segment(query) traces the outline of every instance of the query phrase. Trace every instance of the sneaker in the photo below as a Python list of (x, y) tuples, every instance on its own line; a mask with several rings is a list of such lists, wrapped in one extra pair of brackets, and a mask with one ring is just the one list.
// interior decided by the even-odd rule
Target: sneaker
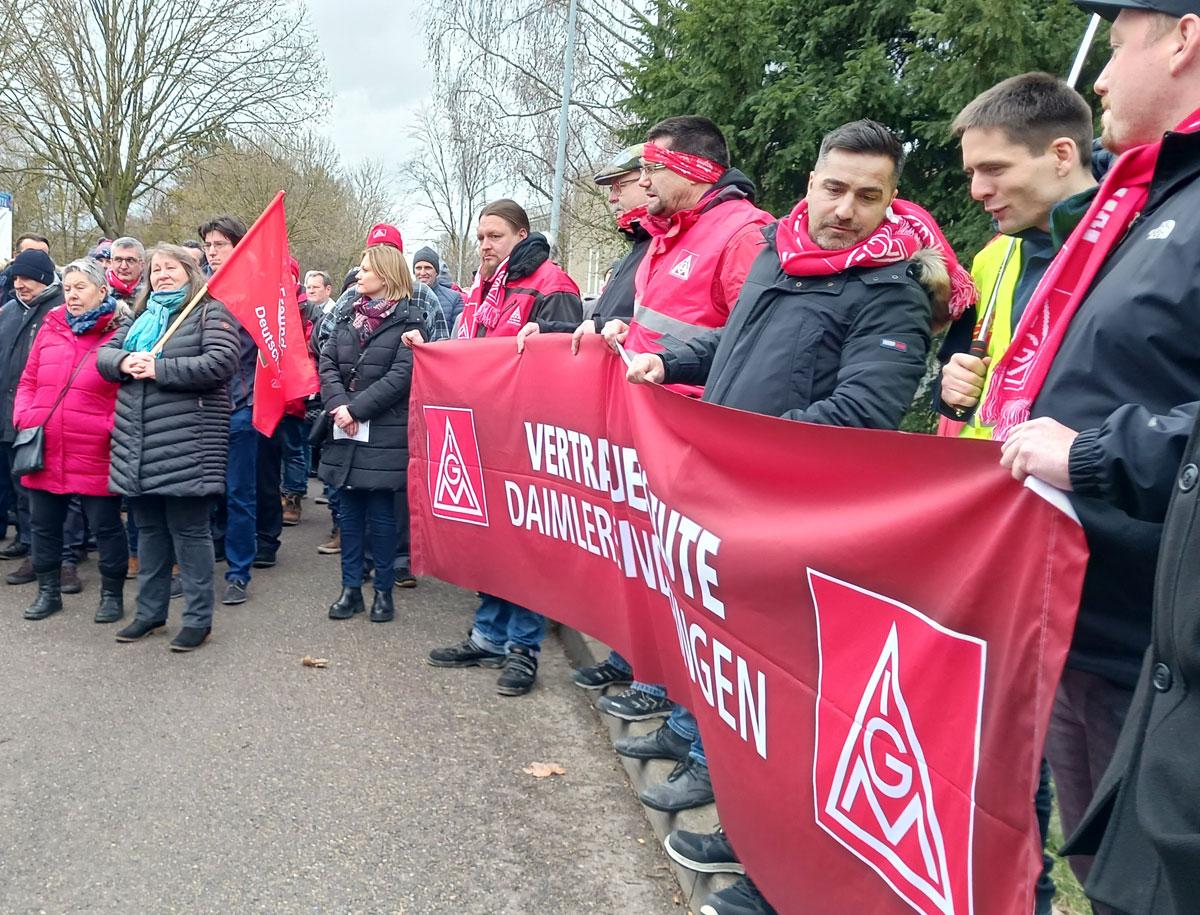
[(10, 585), (20, 585), (27, 584), (36, 580), (36, 576), (30, 559), (26, 557), (16, 571), (6, 576), (5, 581)]
[(200, 647), (207, 639), (211, 631), (211, 627), (198, 628), (184, 627), (170, 643), (169, 647), (172, 652), (190, 652)]
[(710, 894), (700, 909), (700, 915), (777, 915), (776, 911), (757, 889), (748, 877), (719, 892)]
[(302, 513), (301, 498), (299, 494), (284, 494), (281, 496), (282, 510), (282, 524), (285, 526), (295, 526), (300, 524)]
[(132, 623), (117, 632), (114, 637), (117, 642), (126, 643), (137, 641), (158, 630), (165, 626), (165, 622), (148, 622), (136, 618)]
[(597, 707), (608, 714), (626, 721), (639, 721), (669, 716), (674, 704), (665, 696), (656, 696), (635, 687), (614, 696), (602, 696), (597, 701)]
[(478, 667), (499, 668), (504, 664), (506, 657), (505, 653), (495, 652), (479, 647), (469, 637), (460, 643), (444, 648), (432, 649), (427, 656), (427, 664), (438, 667)]
[(629, 758), (645, 760), (664, 759), (679, 762), (686, 759), (690, 751), (691, 741), (681, 736), (664, 722), (658, 729), (646, 735), (621, 738), (614, 742), (614, 748), (619, 755)]
[(81, 593), (83, 589), (83, 584), (79, 577), (76, 564), (64, 563), (61, 567), (60, 572), (61, 592), (65, 594), (74, 594)]
[(274, 567), (277, 563), (276, 553), (260, 549), (257, 553), (252, 563), (252, 567), (261, 569)]
[(235, 605), (244, 603), (248, 600), (247, 587), (247, 583), (239, 580), (230, 580), (227, 584), (222, 598), (221, 603), (225, 605)]
[(16, 538), (12, 542), (0, 549), (0, 559), (6, 560), (23, 558), (29, 555), (30, 551), (29, 545), (22, 543)]
[(718, 873), (745, 874), (744, 866), (739, 862), (723, 829), (719, 828), (714, 833), (695, 833), (677, 829), (668, 834), (663, 843), (668, 856), (684, 867), (696, 872), (712, 874)]
[(708, 767), (689, 757), (675, 766), (665, 782), (645, 788), (638, 796), (643, 804), (656, 810), (670, 813), (697, 808), (714, 803), (714, 796)]
[(337, 528), (334, 528), (330, 540), (322, 544), (317, 547), (317, 552), (325, 555), (337, 554), (341, 553), (340, 532)]
[(573, 682), (582, 688), (592, 690), (602, 689), (611, 685), (626, 685), (632, 682), (632, 675), (624, 672), (606, 660), (599, 664), (574, 670), (570, 675)]
[(314, 499), (314, 503), (318, 505), (325, 505), (329, 504), (328, 498), (322, 493), (317, 495)]
[(536, 679), (538, 660), (536, 655), (529, 649), (515, 645), (507, 654), (503, 662), (503, 672), (497, 680), (497, 693), (506, 696), (517, 696), (526, 694), (531, 691)]
[(410, 589), (417, 587), (417, 580), (413, 574), (408, 563), (396, 568), (395, 573), (395, 587)]
[(178, 571), (172, 574), (170, 589), (170, 599), (174, 600), (183, 596), (183, 587)]

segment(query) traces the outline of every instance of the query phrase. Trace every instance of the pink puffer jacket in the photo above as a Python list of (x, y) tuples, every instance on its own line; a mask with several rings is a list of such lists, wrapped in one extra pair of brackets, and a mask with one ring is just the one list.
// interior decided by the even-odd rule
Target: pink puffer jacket
[[(67, 324), (65, 306), (59, 306), (48, 314), (35, 340), (15, 395), (14, 424), (19, 430), (45, 423), (45, 469), (22, 478), (25, 486), (58, 494), (112, 495), (109, 486), (110, 441), (119, 384), (104, 381), (96, 369), (96, 352), (115, 333), (121, 321), (115, 315), (101, 320), (98, 326), (77, 336)], [(66, 394), (47, 423), (47, 416), (81, 359), (85, 361)]]

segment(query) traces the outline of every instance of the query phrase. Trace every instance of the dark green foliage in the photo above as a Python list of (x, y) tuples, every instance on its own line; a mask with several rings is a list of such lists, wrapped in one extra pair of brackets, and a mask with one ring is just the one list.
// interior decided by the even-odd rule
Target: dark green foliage
[[(968, 259), (992, 234), (987, 218), (969, 197), (957, 142), (948, 131), (954, 116), (974, 96), (1007, 76), (1038, 69), (1066, 75), (1088, 19), (1067, 0), (929, 0), (917, 4), (895, 0), (744, 0), (660, 0), (646, 32), (647, 52), (629, 71), (635, 90), (626, 104), (638, 122), (626, 138), (633, 143), (643, 138), (645, 128), (665, 116), (694, 113), (712, 117), (728, 134), (734, 163), (759, 183), (761, 205), (780, 215), (802, 196), (822, 135), (843, 122), (872, 117), (895, 129), (911, 150), (900, 193), (933, 211), (955, 248)], [(1101, 29), (1079, 87), (1094, 102), (1090, 86), (1106, 56), (1107, 31)]]

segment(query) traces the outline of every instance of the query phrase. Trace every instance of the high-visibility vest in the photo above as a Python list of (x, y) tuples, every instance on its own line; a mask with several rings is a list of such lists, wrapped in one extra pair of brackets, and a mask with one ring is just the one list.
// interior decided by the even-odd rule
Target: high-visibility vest
[[(979, 293), (977, 307), (979, 315), (983, 316), (993, 299), (995, 304), (987, 355), (991, 357), (980, 401), (982, 405), (992, 380), (991, 371), (1010, 344), (1013, 329), (1012, 324), (1013, 305), (1022, 264), (1020, 239), (1013, 236), (999, 235), (977, 254), (972, 262), (971, 273)], [(959, 433), (959, 438), (992, 439), (992, 427), (979, 423), (978, 407), (969, 421), (965, 423)]]

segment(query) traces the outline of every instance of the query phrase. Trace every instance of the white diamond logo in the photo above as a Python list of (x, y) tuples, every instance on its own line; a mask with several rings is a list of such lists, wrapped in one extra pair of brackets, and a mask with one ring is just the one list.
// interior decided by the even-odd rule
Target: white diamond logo
[(482, 521), (484, 514), (480, 500), (471, 483), (450, 419), (447, 416), (434, 496), (433, 507), (460, 516), (474, 516)]

